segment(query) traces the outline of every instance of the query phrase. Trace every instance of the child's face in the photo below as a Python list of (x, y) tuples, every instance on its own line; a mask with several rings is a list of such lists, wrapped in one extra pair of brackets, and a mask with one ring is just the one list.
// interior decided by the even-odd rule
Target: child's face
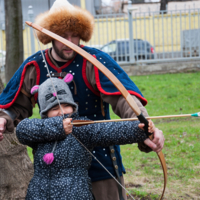
[[(73, 107), (70, 105), (66, 103), (62, 104), (61, 103), (61, 107), (58, 105), (57, 105), (52, 108), (47, 112), (47, 116), (48, 118), (52, 117), (61, 116), (62, 114), (68, 114), (73, 113)], [(63, 108), (62, 109), (61, 111), (61, 108)], [(63, 110), (63, 113), (62, 112)]]

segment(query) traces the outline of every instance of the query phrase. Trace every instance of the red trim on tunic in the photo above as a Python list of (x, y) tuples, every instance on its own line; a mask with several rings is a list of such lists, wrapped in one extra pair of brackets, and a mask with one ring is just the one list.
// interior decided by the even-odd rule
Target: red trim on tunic
[(84, 81), (86, 85), (95, 95), (100, 96), (100, 93), (98, 91), (94, 90), (94, 89), (90, 84), (88, 81), (86, 74), (86, 69), (87, 61), (84, 57), (83, 61), (82, 72), (82, 76)]
[[(36, 75), (37, 73), (36, 78), (36, 85), (39, 85), (40, 81), (40, 69), (38, 63), (37, 65), (37, 61), (35, 67), (36, 71)], [(38, 98), (38, 94), (37, 92), (34, 96), (36, 103)]]
[(24, 66), (24, 67), (23, 71), (22, 71), (20, 83), (17, 93), (15, 95), (14, 99), (9, 103), (5, 105), (0, 105), (0, 108), (2, 108), (6, 109), (10, 107), (14, 103), (18, 96), (21, 90), (21, 88), (23, 84), (26, 71), (27, 67), (32, 64), (35, 66), (37, 75), (36, 80), (36, 84), (40, 85), (39, 84), (40, 76), (40, 70), (39, 66), (36, 61), (32, 61), (28, 63)]
[[(96, 82), (98, 90), (102, 93), (106, 95), (121, 95), (121, 92), (116, 92), (110, 93), (112, 92), (106, 92), (101, 86), (99, 75), (99, 72), (97, 67), (94, 67), (95, 75)], [(129, 90), (128, 91), (129, 93), (136, 96), (137, 97), (142, 100), (143, 105), (145, 106), (147, 104), (147, 100), (139, 94), (136, 92)]]
[(63, 71), (61, 70), (69, 66), (73, 60), (74, 60), (76, 56), (72, 59), (67, 62), (66, 61), (66, 65), (65, 63), (62, 67), (58, 68), (54, 65), (49, 57), (48, 53), (48, 49), (46, 50), (45, 51), (45, 56), (47, 61), (49, 65), (59, 73)]

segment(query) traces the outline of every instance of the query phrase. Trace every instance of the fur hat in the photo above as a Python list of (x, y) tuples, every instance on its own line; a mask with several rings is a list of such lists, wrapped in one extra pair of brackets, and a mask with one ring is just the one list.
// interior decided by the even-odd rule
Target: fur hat
[[(67, 31), (71, 31), (77, 33), (80, 37), (80, 39), (86, 42), (87, 42), (91, 39), (93, 31), (94, 25), (94, 19), (93, 17), (88, 11), (76, 6), (71, 5), (67, 0), (56, 0), (52, 6), (50, 10), (37, 16), (36, 19), (35, 23), (52, 32), (61, 36), (65, 35), (66, 30)], [(43, 44), (47, 44), (51, 42), (53, 39), (45, 34), (41, 32), (37, 31), (37, 34), (39, 39)]]
[[(75, 107), (75, 111), (79, 110), (77, 105), (74, 101), (70, 90), (67, 84), (65, 83), (69, 83), (73, 80), (73, 76), (72, 74), (68, 74), (62, 79), (54, 78), (48, 79), (40, 85), (36, 85), (32, 87), (31, 92), (31, 94), (34, 94), (38, 92), (38, 99), (40, 107), (40, 112), (41, 118), (45, 118), (47, 117), (46, 114), (50, 109), (58, 104), (57, 97), (58, 97), (60, 103), (67, 103)], [(55, 94), (54, 88), (55, 88), (56, 92)]]

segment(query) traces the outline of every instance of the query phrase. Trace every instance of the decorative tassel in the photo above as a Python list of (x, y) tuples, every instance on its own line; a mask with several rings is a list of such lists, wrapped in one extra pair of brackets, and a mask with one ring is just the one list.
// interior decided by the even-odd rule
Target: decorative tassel
[(53, 153), (48, 153), (43, 156), (43, 161), (48, 165), (49, 165), (53, 162), (54, 158), (54, 157)]
[(52, 163), (54, 160), (54, 154), (53, 153), (57, 144), (57, 140), (54, 145), (51, 153), (48, 153), (43, 156), (43, 161), (48, 165), (52, 164)]

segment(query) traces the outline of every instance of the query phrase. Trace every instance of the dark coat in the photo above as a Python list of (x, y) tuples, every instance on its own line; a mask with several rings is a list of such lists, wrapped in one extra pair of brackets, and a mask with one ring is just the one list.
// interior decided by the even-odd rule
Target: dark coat
[[(91, 200), (93, 199), (91, 187), (91, 181), (88, 175), (88, 170), (90, 166), (92, 158), (85, 148), (81, 145), (79, 141), (87, 148), (91, 151), (96, 146), (100, 146), (105, 147), (110, 145), (119, 144), (117, 145), (139, 142), (143, 142), (147, 137), (145, 133), (140, 129), (138, 127), (139, 122), (118, 122), (94, 124), (78, 127), (73, 127), (73, 131), (72, 134), (66, 135), (63, 128), (63, 117), (56, 117), (44, 119), (25, 119), (19, 123), (16, 130), (17, 136), (20, 142), (31, 147), (36, 150), (34, 158), (34, 175), (29, 185), (26, 199), (37, 200), (55, 199), (64, 200), (68, 199), (71, 200)], [(54, 152), (54, 160), (52, 164), (48, 165), (43, 161), (43, 156), (47, 153), (51, 153), (56, 140), (58, 141)], [(82, 119), (86, 120), (86, 118), (80, 118), (77, 114), (73, 114), (72, 119)]]

